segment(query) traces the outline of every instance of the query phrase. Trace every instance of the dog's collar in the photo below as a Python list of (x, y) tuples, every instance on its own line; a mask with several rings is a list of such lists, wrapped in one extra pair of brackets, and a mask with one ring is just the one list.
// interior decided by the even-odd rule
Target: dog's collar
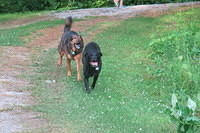
[(78, 51), (72, 51), (71, 47), (70, 49), (69, 47), (69, 51), (68, 51), (71, 56), (73, 57), (81, 53), (83, 49), (84, 48), (76, 49)]
[(73, 56), (77, 54), (75, 53), (77, 52), (71, 51), (71, 55), (73, 55)]
[(99, 71), (99, 67), (98, 66), (94, 69), (97, 71)]
[(78, 51), (79, 52), (73, 51), (72, 52), (71, 50), (70, 55), (73, 57), (81, 53), (81, 50), (80, 52)]

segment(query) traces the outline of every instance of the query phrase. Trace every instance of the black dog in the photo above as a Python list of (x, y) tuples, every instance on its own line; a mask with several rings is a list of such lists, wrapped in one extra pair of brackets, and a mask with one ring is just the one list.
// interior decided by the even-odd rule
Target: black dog
[[(83, 52), (82, 60), (83, 66), (84, 83), (86, 91), (86, 92), (90, 93), (91, 89), (94, 89), (96, 82), (101, 71), (102, 66), (102, 62), (101, 58), (102, 54), (99, 46), (94, 42), (91, 42), (87, 44)], [(89, 86), (89, 77), (94, 77), (93, 80), (93, 82), (91, 88)]]

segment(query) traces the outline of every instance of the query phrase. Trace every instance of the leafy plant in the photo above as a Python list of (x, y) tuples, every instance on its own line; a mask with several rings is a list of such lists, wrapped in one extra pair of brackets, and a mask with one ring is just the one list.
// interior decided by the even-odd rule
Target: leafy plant
[(197, 115), (197, 105), (195, 101), (194, 101), (188, 96), (183, 93), (180, 93), (178, 99), (176, 95), (177, 94), (172, 94), (171, 103), (171, 107), (167, 106), (167, 111), (171, 118), (176, 122), (178, 122), (178, 124), (177, 133), (194, 133), (197, 128), (199, 128), (200, 124), (200, 119)]

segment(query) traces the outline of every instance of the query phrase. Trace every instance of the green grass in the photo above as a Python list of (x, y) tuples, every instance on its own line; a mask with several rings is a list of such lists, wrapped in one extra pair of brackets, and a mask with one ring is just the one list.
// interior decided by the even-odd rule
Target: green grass
[(3, 23), (5, 23), (9, 21), (23, 19), (30, 18), (43, 15), (47, 12), (45, 11), (41, 12), (32, 12), (18, 13), (12, 13), (0, 14), (0, 24)]
[[(156, 77), (165, 81), (164, 86), (165, 89), (170, 90), (170, 88), (174, 88), (175, 90), (179, 90), (184, 89), (184, 91), (193, 97), (199, 91), (200, 77), (199, 78), (200, 72), (199, 68), (200, 46), (199, 33), (200, 27), (200, 18), (199, 9), (195, 9), (183, 13), (179, 13), (171, 17), (169, 15), (167, 20), (174, 20), (177, 24), (174, 25), (174, 29), (167, 32), (163, 32), (153, 38), (150, 44), (150, 48), (152, 49), (151, 57), (156, 64), (159, 72), (157, 73), (153, 70), (148, 71), (151, 73), (154, 72)], [(165, 18), (160, 19), (165, 21), (167, 19)]]
[[(150, 42), (152, 42), (152, 34), (154, 35), (153, 40), (166, 36), (175, 30), (186, 29), (186, 31), (191, 20), (197, 23), (194, 25), (198, 26), (200, 15), (199, 16), (200, 9), (195, 9), (180, 14), (163, 16), (156, 18), (145, 18), (147, 17), (132, 18), (122, 22), (117, 26), (112, 26), (103, 32), (97, 35), (93, 41), (96, 41), (101, 47), (103, 55), (103, 69), (95, 89), (90, 94), (86, 94), (83, 90), (83, 82), (77, 82), (76, 79), (75, 64), (73, 64), (73, 76), (69, 78), (66, 77), (66, 71), (65, 67), (57, 68), (55, 64), (58, 55), (56, 49), (51, 49), (47, 52), (41, 52), (42, 56), (33, 60), (40, 63), (33, 64), (36, 74), (30, 78), (34, 85), (32, 89), (33, 95), (37, 97), (40, 104), (33, 107), (33, 110), (44, 113), (44, 117), (49, 119), (52, 125), (53, 125), (63, 128), (63, 132), (84, 133), (140, 133), (172, 133), (176, 132), (176, 126), (172, 123), (167, 115), (163, 111), (162, 104), (168, 104), (171, 94), (174, 90), (174, 86), (170, 84), (167, 79), (163, 77), (162, 72), (169, 78), (171, 77), (165, 73), (173, 74), (167, 68), (159, 65), (162, 63), (167, 63), (164, 65), (171, 65), (176, 64), (175, 60), (172, 64), (170, 59), (165, 62), (161, 62), (164, 57), (156, 58), (152, 58), (152, 55), (157, 52), (150, 46)], [(56, 83), (52, 84), (45, 83), (45, 80), (56, 80)]]
[[(42, 29), (55, 26), (61, 24), (63, 24), (63, 20), (51, 20), (53, 21), (47, 20), (49, 21), (43, 21), (31, 24), (24, 26), (16, 27), (18, 28), (4, 29), (0, 30), (0, 46), (19, 46), (25, 44), (25, 39), (23, 40), (22, 38), (31, 34), (32, 33), (33, 33), (41, 29)], [(27, 41), (29, 41), (28, 39)]]
[[(152, 51), (150, 57), (154, 62), (156, 64), (156, 68), (148, 70), (148, 74), (149, 73), (156, 77), (158, 82), (164, 82), (161, 84), (156, 84), (164, 89), (162, 90), (170, 90), (167, 92), (172, 92), (179, 96), (178, 101), (178, 106), (182, 102), (189, 97), (195, 100), (198, 106), (197, 113), (191, 114), (187, 113), (190, 111), (186, 110), (187, 106), (186, 102), (177, 108), (182, 112), (180, 117), (175, 117), (176, 121), (175, 123), (179, 123), (181, 125), (185, 119), (182, 119), (188, 117), (189, 115), (193, 115), (199, 117), (199, 105), (200, 105), (199, 101), (200, 69), (200, 41), (199, 37), (200, 33), (200, 18), (199, 9), (194, 9), (196, 10), (191, 10), (183, 13), (179, 13), (170, 18), (173, 20), (176, 20), (176, 28), (165, 33), (165, 32), (161, 33), (158, 37), (154, 36), (149, 46)], [(200, 132), (200, 130), (193, 128), (196, 130), (191, 133), (196, 133)], [(195, 127), (193, 122), (191, 121), (185, 123), (190, 123)], [(169, 93), (164, 94), (169, 97)], [(173, 115), (169, 113), (169, 114), (173, 119)]]

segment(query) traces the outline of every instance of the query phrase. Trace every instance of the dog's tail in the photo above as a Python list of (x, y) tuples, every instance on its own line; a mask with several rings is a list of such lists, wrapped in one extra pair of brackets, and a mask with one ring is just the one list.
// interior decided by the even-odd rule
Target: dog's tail
[(71, 16), (67, 18), (66, 19), (65, 21), (64, 32), (69, 31), (71, 30), (72, 22), (72, 17)]

